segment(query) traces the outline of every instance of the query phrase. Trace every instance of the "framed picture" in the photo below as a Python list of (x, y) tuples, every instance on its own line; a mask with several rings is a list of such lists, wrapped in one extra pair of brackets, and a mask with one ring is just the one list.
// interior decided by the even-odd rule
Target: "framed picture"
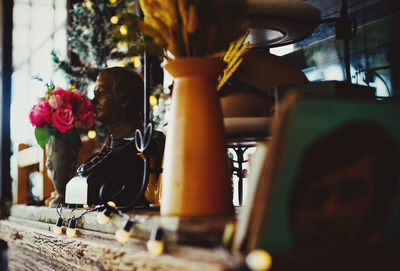
[(301, 97), (295, 93), (290, 93), (283, 102), (280, 114), (273, 127), (271, 141), (258, 147), (253, 159), (250, 175), (248, 201), (239, 219), (233, 246), (234, 250), (249, 251), (255, 248), (261, 248), (273, 253), (326, 250), (361, 246), (373, 240), (388, 244), (400, 240), (400, 189), (399, 185), (400, 167), (400, 104), (396, 102), (369, 100), (341, 99), (330, 97)]

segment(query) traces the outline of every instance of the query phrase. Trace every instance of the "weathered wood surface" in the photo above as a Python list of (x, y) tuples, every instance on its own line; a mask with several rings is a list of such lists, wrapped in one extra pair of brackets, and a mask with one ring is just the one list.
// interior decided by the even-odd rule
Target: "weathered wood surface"
[[(167, 216), (160, 216), (158, 209), (141, 209), (128, 212), (129, 217), (145, 222), (136, 224), (132, 232), (137, 237), (147, 239), (150, 235), (154, 223), (158, 224), (167, 230), (165, 236), (166, 241), (170, 243), (175, 243), (195, 245), (210, 246), (220, 244), (225, 225), (229, 222), (235, 222), (237, 218), (233, 216), (223, 217), (219, 216), (207, 217), (189, 217)], [(14, 205), (11, 210), (11, 216), (15, 218), (19, 218), (32, 221), (38, 221), (48, 223), (55, 224), (58, 218), (58, 215), (55, 208), (41, 207), (21, 205)], [(119, 229), (126, 223), (126, 218), (119, 217), (118, 215), (113, 215), (111, 221), (104, 225), (99, 225), (96, 220), (97, 212), (92, 212), (85, 215), (77, 221), (77, 227), (84, 229), (114, 234)], [(85, 209), (64, 209), (62, 213), (64, 220), (74, 216), (76, 217), (86, 211)]]
[(113, 235), (109, 234), (79, 229), (77, 238), (69, 238), (64, 235), (56, 235), (51, 231), (53, 224), (38, 222), (15, 218), (0, 221), (0, 238), (8, 242), (9, 250), (9, 270), (162, 270), (224, 270), (228, 266), (223, 256), (212, 249), (167, 244), (165, 253), (160, 256), (150, 255), (145, 248), (145, 241), (140, 239), (132, 238), (125, 244), (121, 244), (115, 241)]

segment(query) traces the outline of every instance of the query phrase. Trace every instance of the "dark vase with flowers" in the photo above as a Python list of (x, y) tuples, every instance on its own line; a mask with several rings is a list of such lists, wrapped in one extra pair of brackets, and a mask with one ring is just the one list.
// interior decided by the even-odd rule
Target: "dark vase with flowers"
[(33, 106), (29, 117), (32, 124), (35, 128), (35, 136), (39, 145), (46, 149), (48, 170), (58, 196), (50, 202), (50, 207), (55, 207), (59, 204), (64, 203), (65, 193), (65, 187), (68, 181), (74, 176), (77, 165), (79, 150), (81, 145), (80, 132), (90, 129), (93, 125), (94, 119), (94, 111), (90, 100), (83, 96), (79, 90), (65, 90), (60, 88), (48, 87), (45, 97), (41, 98), (37, 104)]
[(70, 179), (74, 176), (77, 165), (79, 150), (79, 145), (70, 146), (66, 140), (62, 138), (59, 138), (51, 135), (45, 147), (47, 156), (47, 166), (50, 178), (52, 180), (57, 193), (57, 196), (50, 203), (50, 207), (57, 207), (58, 204), (63, 204), (65, 201), (65, 189), (66, 185)]

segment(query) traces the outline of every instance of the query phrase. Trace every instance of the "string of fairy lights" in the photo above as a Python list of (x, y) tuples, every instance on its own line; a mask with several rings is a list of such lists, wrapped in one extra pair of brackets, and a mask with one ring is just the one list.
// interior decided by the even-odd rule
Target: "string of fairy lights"
[[(133, 218), (120, 210), (115, 205), (115, 203), (110, 201), (107, 204), (95, 206), (86, 210), (78, 216), (72, 215), (68, 218), (63, 217), (63, 212), (64, 208), (60, 203), (56, 208), (58, 216), (57, 222), (53, 227), (53, 232), (58, 235), (63, 234), (63, 227), (67, 226), (65, 232), (66, 236), (73, 238), (77, 237), (77, 221), (81, 219), (86, 214), (98, 211), (96, 220), (99, 225), (104, 225), (110, 222), (114, 214), (126, 219), (124, 226), (115, 232), (115, 238), (118, 242), (123, 243), (127, 242), (131, 235), (131, 231), (135, 225), (135, 224), (140, 223), (151, 225), (153, 228), (151, 232), (150, 237), (146, 244), (148, 252), (153, 255), (161, 255), (164, 250), (164, 234), (166, 230), (159, 224), (147, 219), (139, 218)], [(76, 209), (72, 209), (72, 213)]]
[[(156, 256), (163, 254), (165, 246), (164, 241), (164, 236), (166, 231), (172, 231), (166, 229), (161, 225), (148, 219), (132, 217), (118, 209), (114, 202), (111, 201), (106, 204), (95, 206), (87, 209), (82, 213), (76, 216), (72, 215), (68, 218), (63, 217), (63, 210), (66, 208), (59, 204), (56, 209), (58, 216), (57, 222), (52, 229), (57, 236), (63, 234), (63, 229), (67, 224), (65, 231), (66, 236), (70, 238), (75, 238), (79, 236), (77, 230), (77, 222), (88, 213), (97, 212), (96, 220), (99, 225), (104, 225), (110, 222), (115, 215), (126, 219), (122, 227), (115, 232), (115, 239), (120, 243), (126, 243), (132, 235), (132, 231), (136, 224), (142, 223), (143, 224), (151, 225), (152, 229), (149, 238), (146, 243), (146, 247), (149, 254)], [(214, 249), (231, 265), (232, 270), (256, 270), (260, 271), (267, 270), (272, 266), (272, 259), (270, 254), (264, 250), (256, 249), (252, 251), (243, 259), (238, 258), (229, 251), (223, 246), (219, 246)], [(231, 223), (228, 223), (225, 228), (222, 243), (228, 242), (232, 238), (233, 228)], [(72, 213), (76, 209), (72, 209)]]

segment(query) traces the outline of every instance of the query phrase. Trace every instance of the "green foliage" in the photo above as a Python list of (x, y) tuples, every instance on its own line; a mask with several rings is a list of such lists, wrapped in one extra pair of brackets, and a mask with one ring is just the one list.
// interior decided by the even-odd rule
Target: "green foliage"
[(72, 17), (72, 23), (67, 29), (67, 39), (70, 44), (71, 50), (79, 56), (80, 63), (72, 63), (68, 60), (62, 60), (56, 52), (52, 51), (53, 60), (57, 65), (59, 69), (63, 70), (69, 77), (70, 84), (74, 84), (79, 88), (83, 89), (90, 82), (95, 81), (98, 72), (107, 66), (107, 62), (111, 57), (111, 50), (116, 47), (117, 42), (111, 35), (112, 26), (109, 20), (116, 12), (120, 6), (127, 2), (131, 2), (131, 0), (119, 1), (115, 4), (111, 4), (108, 0), (92, 0), (90, 6), (88, 0), (77, 4), (69, 11)]
[(101, 68), (81, 66), (75, 66), (71, 64), (68, 60), (61, 60), (55, 51), (52, 51), (53, 61), (57, 66), (57, 68), (65, 72), (68, 76), (69, 84), (75, 86), (80, 89), (84, 92), (86, 85), (91, 82), (95, 81), (98, 73), (102, 70)]
[(41, 148), (44, 148), (45, 146), (49, 140), (51, 135), (55, 136), (55, 137), (64, 139), (68, 144), (69, 145), (73, 147), (80, 147), (82, 144), (80, 138), (80, 134), (78, 130), (79, 129), (73, 128), (64, 133), (59, 132), (56, 128), (48, 125), (41, 125), (35, 127), (35, 131), (34, 131), (37, 142)]
[(41, 148), (44, 148), (50, 137), (50, 132), (47, 126), (36, 126), (35, 129), (34, 133), (36, 138), (37, 142)]
[[(133, 65), (130, 61), (130, 57), (142, 55), (145, 50), (149, 50), (158, 54), (163, 51), (148, 37), (144, 37), (134, 26), (139, 19), (135, 11), (135, 0), (119, 0), (112, 4), (109, 0), (91, 0), (76, 4), (70, 11), (72, 18), (72, 22), (67, 31), (67, 39), (70, 44), (71, 50), (78, 55), (81, 63), (72, 63), (68, 60), (60, 59), (59, 55), (53, 51), (53, 60), (59, 69), (63, 70), (68, 76), (71, 85), (76, 85), (79, 89), (84, 89), (87, 84), (96, 80), (98, 72), (107, 67), (111, 61), (123, 61), (126, 66)], [(120, 24), (126, 24), (129, 29), (128, 36), (122, 36), (119, 31)], [(120, 19), (117, 25), (110, 22), (111, 17), (117, 15)], [(122, 47), (121, 42), (127, 43), (127, 49)]]
[[(114, 57), (122, 59), (127, 56), (143, 55), (144, 51), (154, 56), (163, 57), (164, 51), (162, 47), (157, 44), (154, 40), (154, 38), (141, 32), (136, 25), (139, 20), (139, 17), (128, 9), (124, 9), (117, 15), (119, 19), (118, 22), (114, 27), (112, 33), (113, 37), (126, 45), (126, 50), (122, 52), (114, 52), (113, 55)], [(127, 27), (127, 35), (122, 35), (119, 28), (123, 25)]]
[(79, 55), (81, 60), (86, 66), (103, 68), (107, 66), (106, 62), (110, 57), (112, 49), (115, 48), (118, 41), (114, 40), (111, 33), (113, 26), (110, 21), (111, 17), (116, 14), (118, 8), (125, 3), (131, 2), (127, 0), (123, 1), (117, 1), (116, 4), (112, 4), (107, 0), (92, 0), (93, 5), (89, 6), (85, 1), (81, 4), (74, 5), (73, 9), (70, 11), (72, 16), (72, 23), (67, 30), (67, 38), (71, 45), (72, 50)]

